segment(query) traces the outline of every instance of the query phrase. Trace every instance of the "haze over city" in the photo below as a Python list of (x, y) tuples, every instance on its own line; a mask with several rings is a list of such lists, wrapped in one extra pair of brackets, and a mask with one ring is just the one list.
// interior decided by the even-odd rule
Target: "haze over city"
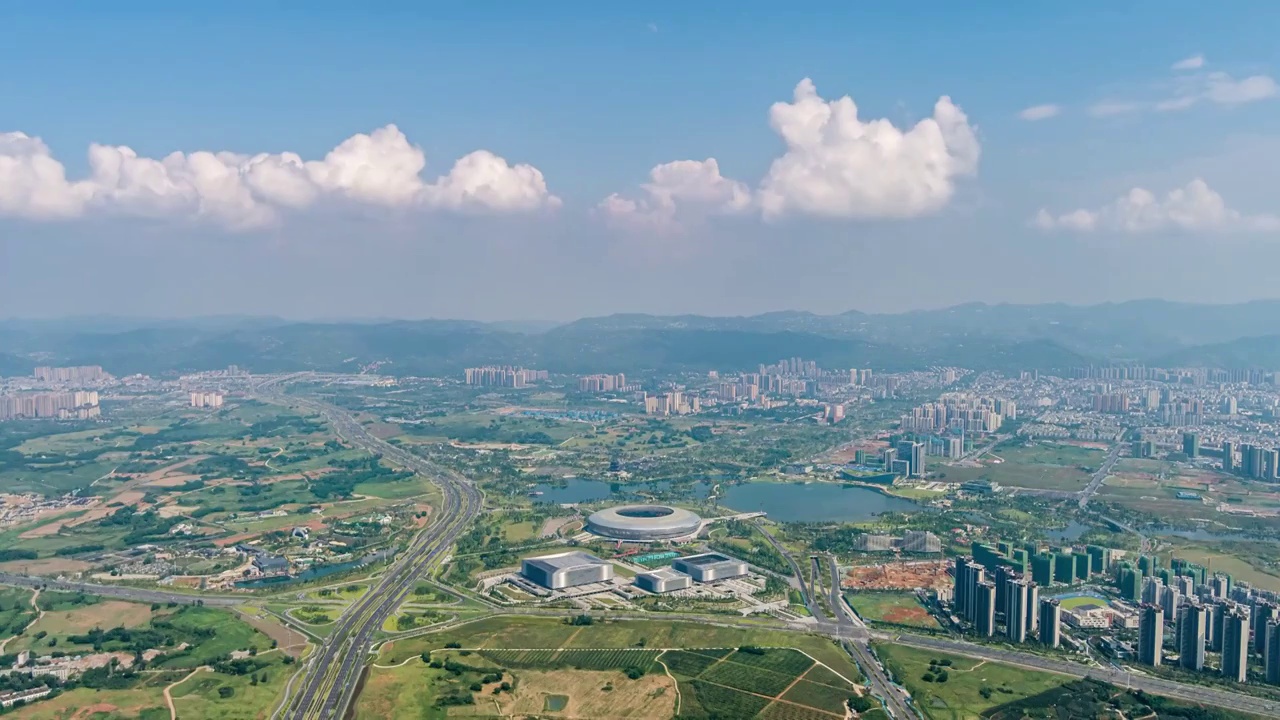
[(0, 10), (8, 35), (0, 60), (21, 70), (0, 79), (6, 109), (0, 128), (0, 317), (270, 315), (299, 319), (369, 317), (563, 320), (621, 312), (735, 315), (779, 310), (895, 312), (975, 301), (1084, 304), (1145, 298), (1218, 303), (1275, 297), (1260, 269), (1280, 264), (1280, 153), (1274, 32), (1280, 9), (1271, 3), (1083, 3), (992, 10), (934, 2), (908, 14), (870, 6), (689, 8), (667, 3), (617, 10), (579, 2), (523, 7), (472, 4), (431, 12), (403, 3), (357, 14), (342, 6), (188, 8), (138, 2), (114, 12), (22, 5)]

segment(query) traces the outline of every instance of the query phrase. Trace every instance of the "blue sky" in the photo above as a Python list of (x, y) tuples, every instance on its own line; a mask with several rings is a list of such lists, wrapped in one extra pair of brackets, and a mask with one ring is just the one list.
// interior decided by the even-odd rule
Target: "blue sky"
[[(33, 210), (30, 173), (0, 189), (0, 316), (103, 311), (137, 314), (277, 313), (296, 316), (369, 315), (561, 318), (615, 311), (753, 312), (781, 308), (898, 310), (972, 300), (1085, 302), (1152, 296), (1215, 302), (1267, 294), (1266, 287), (1212, 287), (1185, 258), (1244, 253), (1279, 261), (1275, 167), (1280, 157), (1274, 77), (1280, 70), (1280, 4), (1262, 2), (915, 3), (908, 6), (837, 3), (648, 4), (609, 8), (596, 3), (386, 3), (360, 11), (348, 3), (228, 3), (191, 6), (153, 3), (0, 4), (6, 42), (0, 45), (0, 131), (39, 138), (73, 184), (95, 173), (87, 158), (89, 145), (126, 146), (143, 159), (176, 152), (295, 153), (304, 161), (319, 160), (349, 137), (394, 124), (425, 157), (426, 168), (412, 188), (356, 188), (327, 169), (310, 170), (305, 201), (274, 191), (214, 213), (196, 190), (142, 203), (136, 185), (58, 186), (57, 212)], [(772, 181), (775, 212), (765, 199), (772, 166), (784, 155), (826, 166), (833, 156), (788, 152), (769, 116), (808, 77), (824, 103), (850, 95), (863, 122), (882, 118), (903, 131), (931, 116), (941, 95), (963, 110), (981, 158), (920, 181), (939, 193), (909, 207), (876, 207), (877, 178), (897, 178), (902, 168), (858, 161), (855, 186), (801, 187), (814, 164)], [(129, 282), (107, 300), (82, 288), (39, 299), (37, 278), (76, 257), (87, 282), (103, 273)], [(486, 195), (426, 186), (476, 149), (501, 157), (474, 172), (509, 184)], [(218, 276), (271, 267), (269, 287), (238, 293), (171, 282), (194, 262)], [(682, 176), (655, 195), (641, 188), (656, 165), (714, 157), (718, 176)], [(315, 283), (350, 275), (384, 276), (343, 300), (309, 290)], [(862, 268), (906, 255), (917, 270), (867, 278)], [(474, 290), (494, 283), (539, 289), (513, 310), (508, 295)], [(1055, 116), (1028, 122), (1018, 113), (1039, 104), (1058, 106)], [(819, 259), (823, 267), (779, 268), (779, 256)], [(597, 204), (613, 193), (638, 207), (603, 211)], [(1151, 192), (1151, 204), (1116, 203), (1137, 188)], [(999, 283), (958, 281), (956, 275), (994, 275)], [(539, 173), (546, 187), (514, 169), (522, 163)], [(1099, 118), (1101, 107), (1138, 106)], [(333, 211), (332, 196), (353, 207)]]

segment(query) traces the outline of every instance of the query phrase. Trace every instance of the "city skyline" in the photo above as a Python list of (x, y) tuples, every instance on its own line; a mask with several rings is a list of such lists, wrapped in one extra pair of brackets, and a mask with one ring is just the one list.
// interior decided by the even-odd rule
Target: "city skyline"
[[(786, 10), (746, 4), (730, 14), (660, 4), (630, 11), (568, 4), (538, 14), (461, 8), (428, 16), (404, 4), (353, 18), (330, 6), (303, 14), (280, 8), (154, 12), (143, 2), (111, 15), (24, 7), (0, 15), (18, 38), (0, 57), (32, 70), (4, 81), (13, 109), (0, 133), (0, 306), (16, 317), (49, 317), (99, 312), (123, 315), (253, 315), (557, 320), (618, 312), (736, 314), (776, 310), (897, 312), (972, 302), (1094, 302), (1156, 297), (1195, 302), (1232, 302), (1273, 296), (1264, 283), (1204, 281), (1238, 273), (1242, 257), (1263, 265), (1280, 261), (1280, 208), (1266, 189), (1280, 181), (1280, 136), (1275, 135), (1277, 51), (1264, 29), (1280, 10), (1262, 3), (1215, 10), (1136, 3), (1121, 10), (1097, 2), (986, 15), (936, 3), (924, 19), (858, 8)], [(102, 39), (149, 31), (155, 42), (126, 49)], [(718, 53), (697, 49), (714, 35)]]

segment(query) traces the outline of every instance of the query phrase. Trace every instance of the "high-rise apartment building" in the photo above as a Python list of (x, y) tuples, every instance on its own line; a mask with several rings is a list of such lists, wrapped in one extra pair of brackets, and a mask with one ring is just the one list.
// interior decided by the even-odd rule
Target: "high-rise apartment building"
[(1027, 581), (1019, 577), (1012, 576), (1006, 581), (1005, 603), (1006, 637), (1011, 641), (1017, 643), (1025, 642), (1027, 638), (1029, 587)]
[(1280, 684), (1280, 623), (1272, 623), (1266, 629), (1267, 638), (1265, 662), (1266, 681), (1271, 684)]
[(1225, 439), (1222, 443), (1222, 468), (1224, 472), (1233, 472), (1236, 468), (1235, 458), (1236, 448), (1236, 443)]
[(1039, 643), (1051, 647), (1058, 647), (1061, 642), (1061, 608), (1059, 599), (1054, 598), (1044, 598), (1039, 602), (1038, 622)]
[(1182, 441), (1184, 454), (1189, 458), (1197, 458), (1199, 455), (1199, 435), (1193, 431), (1184, 433)]
[(1225, 614), (1223, 626), (1221, 669), (1222, 675), (1238, 682), (1244, 682), (1247, 677), (1247, 669), (1249, 650), (1250, 626), (1249, 617), (1239, 608), (1235, 608)]
[(43, 366), (34, 368), (34, 376), (38, 381), (53, 383), (76, 384), (106, 382), (112, 377), (104, 371), (102, 366), (94, 366), (54, 367)]
[(1266, 627), (1272, 623), (1280, 623), (1280, 606), (1273, 602), (1265, 600), (1259, 600), (1254, 603), (1251, 614), (1251, 623), (1253, 646), (1253, 652), (1265, 656), (1265, 644), (1267, 640)]
[(988, 581), (977, 584), (975, 625), (978, 635), (985, 637), (990, 637), (994, 635), (995, 627), (996, 587), (994, 583)]
[(1179, 608), (1177, 622), (1177, 642), (1179, 650), (1179, 665), (1183, 668), (1198, 671), (1204, 668), (1207, 616), (1204, 606), (1188, 603)]
[(1164, 619), (1163, 610), (1157, 605), (1145, 604), (1140, 608), (1139, 629), (1139, 640), (1138, 655), (1141, 663), (1153, 666), (1160, 666), (1162, 662)]

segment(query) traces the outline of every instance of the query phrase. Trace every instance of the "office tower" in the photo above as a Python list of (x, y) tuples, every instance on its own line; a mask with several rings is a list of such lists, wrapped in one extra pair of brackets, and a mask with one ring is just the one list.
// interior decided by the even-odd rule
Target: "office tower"
[(1028, 635), (1033, 635), (1038, 631), (1039, 623), (1039, 616), (1038, 612), (1040, 596), (1039, 595), (1039, 587), (1033, 582), (1028, 582), (1028, 588), (1026, 614), (1027, 622), (1027, 631)]
[(1164, 619), (1162, 610), (1158, 605), (1144, 604), (1140, 610), (1139, 639), (1139, 661), (1147, 665), (1156, 666), (1161, 665), (1162, 659)]
[(1183, 434), (1183, 452), (1190, 458), (1197, 458), (1199, 455), (1199, 437), (1197, 433), (1192, 432), (1188, 432)]
[(910, 462), (911, 460), (911, 474), (916, 477), (923, 477), (926, 471), (925, 462), (925, 445), (922, 443), (914, 443), (911, 449)]
[(1251, 612), (1251, 620), (1253, 644), (1253, 652), (1265, 656), (1265, 645), (1267, 637), (1266, 630), (1267, 626), (1272, 623), (1280, 623), (1280, 607), (1275, 603), (1267, 601), (1256, 601)]
[(1060, 601), (1055, 598), (1045, 598), (1040, 601), (1039, 608), (1039, 639), (1040, 643), (1050, 647), (1059, 647), (1061, 640), (1061, 612)]
[(1236, 468), (1235, 460), (1236, 444), (1231, 441), (1223, 441), (1222, 446), (1222, 468), (1224, 472), (1233, 472)]
[(1178, 610), (1177, 627), (1177, 641), (1180, 658), (1179, 663), (1182, 668), (1199, 671), (1203, 669), (1205, 655), (1206, 613), (1204, 607), (1196, 604), (1187, 603)]
[(1017, 643), (1025, 642), (1027, 637), (1027, 621), (1029, 593), (1028, 583), (1020, 578), (1012, 577), (1007, 581), (1005, 610), (1006, 626), (1006, 637), (1011, 641)]
[(886, 472), (891, 471), (895, 460), (898, 459), (896, 450), (893, 448), (886, 448), (883, 452), (882, 459), (883, 467)]
[(1164, 612), (1166, 623), (1173, 624), (1178, 619), (1178, 610), (1182, 603), (1183, 597), (1181, 593), (1176, 587), (1170, 586), (1164, 586), (1161, 597), (1161, 605)]
[(1273, 623), (1268, 626), (1266, 631), (1267, 637), (1265, 662), (1266, 678), (1267, 682), (1273, 684), (1280, 684), (1280, 623)]
[(975, 624), (977, 632), (980, 636), (989, 637), (994, 635), (995, 625), (996, 589), (993, 582), (982, 582), (977, 585), (976, 619)]
[(1223, 675), (1239, 682), (1245, 682), (1247, 675), (1250, 625), (1249, 618), (1239, 607), (1225, 614), (1224, 620), (1221, 669)]

